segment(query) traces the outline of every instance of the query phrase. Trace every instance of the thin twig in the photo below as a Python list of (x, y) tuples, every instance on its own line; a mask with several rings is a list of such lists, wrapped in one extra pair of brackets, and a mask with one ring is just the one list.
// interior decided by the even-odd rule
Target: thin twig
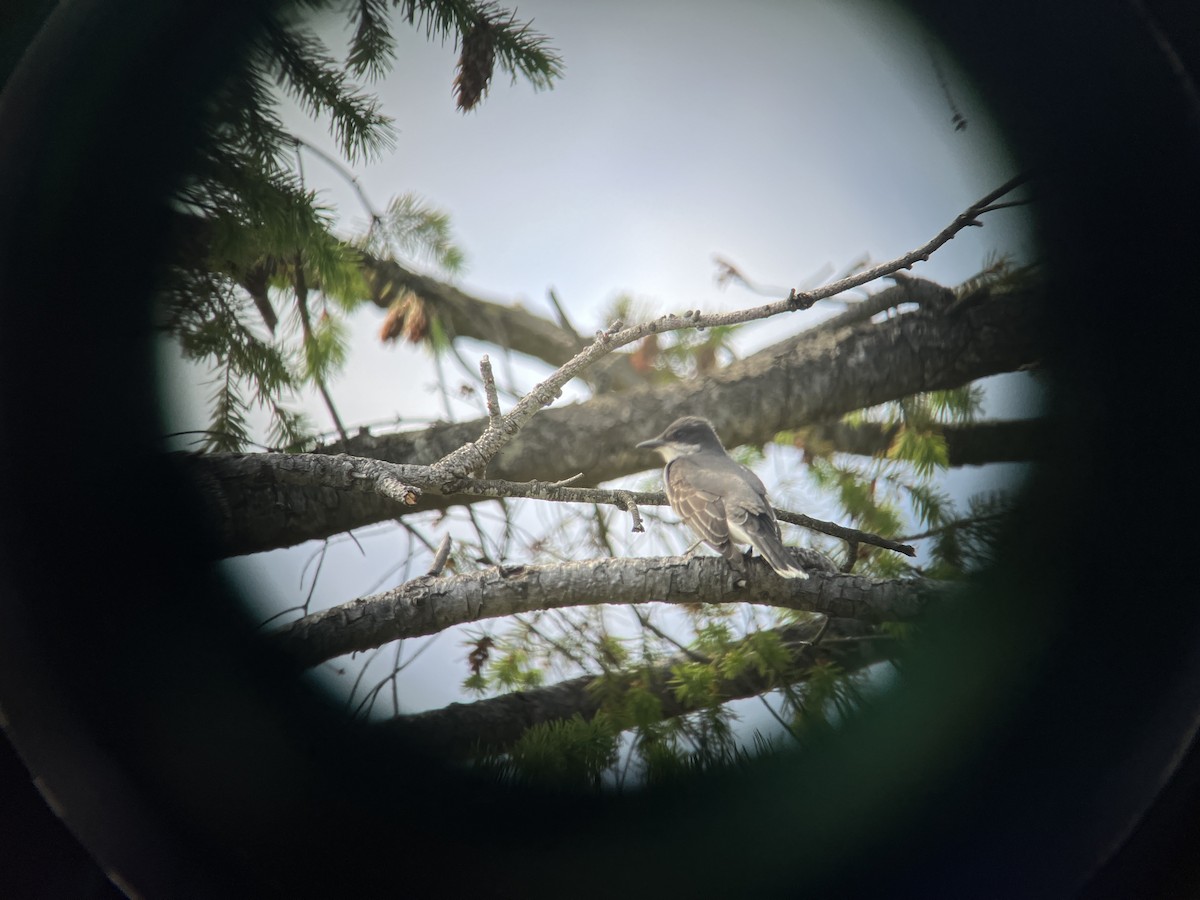
[(487, 548), (487, 536), (486, 532), (480, 523), (475, 513), (473, 506), (469, 504), (465, 506), (465, 511), (470, 522), (475, 531), (479, 542), (480, 554), (480, 558), (478, 561), (487, 565), (500, 565), (500, 561), (493, 559)]
[(449, 557), (451, 545), (451, 536), (447, 532), (440, 543), (432, 563), (426, 574), (428, 576), (440, 576), (444, 568)]
[(530, 633), (534, 635), (554, 650), (569, 660), (583, 672), (588, 672), (585, 659), (579, 655), (573, 650), (540, 630), (524, 616), (517, 615), (513, 618)]
[(555, 289), (551, 286), (548, 290), (548, 296), (554, 308), (560, 327), (571, 336), (576, 343), (582, 345), (583, 340), (574, 328), (566, 314)]
[(848, 542), (857, 542), (879, 547), (911, 557), (915, 557), (916, 551), (912, 546), (871, 533), (812, 518), (805, 515), (777, 509), (777, 518), (782, 521), (801, 526), (817, 532), (840, 538)]
[(344, 710), (349, 712), (350, 706), (370, 664), (379, 654), (382, 650), (382, 647), (375, 649), (368, 658), (364, 660), (347, 696)]
[(291, 138), (297, 151), (298, 165), (302, 165), (301, 158), (298, 151), (302, 148), (318, 156), (336, 171), (343, 179), (347, 181), (355, 192), (371, 219), (370, 229), (373, 230), (382, 219), (382, 215), (376, 210), (362, 187), (357, 175), (353, 174), (340, 160), (301, 138), (291, 134)]
[(397, 673), (403, 670), (414, 663), (425, 651), (447, 632), (440, 632), (431, 636), (397, 669)]
[(594, 537), (599, 550), (608, 556), (615, 557), (617, 553), (609, 537), (609, 530), (601, 505), (594, 504), (592, 508), (595, 527)]
[(663, 641), (672, 645), (683, 654), (687, 656), (691, 661), (706, 665), (712, 662), (711, 658), (685, 645), (660, 629), (651, 622), (649, 614), (645, 614), (634, 606), (631, 610), (643, 628), (649, 630)]
[(489, 423), (493, 425), (497, 422), (501, 415), (496, 384), (489, 357), (485, 353), (480, 360), (480, 371), (485, 393)]
[(637, 533), (644, 533), (645, 529), (637, 504), (637, 500), (632, 492), (624, 491), (617, 491), (617, 500), (621, 503), (623, 508), (628, 512), (633, 520), (632, 532)]
[(967, 227), (982, 227), (977, 217), (987, 211), (991, 204), (1031, 179), (1033, 174), (1026, 172), (1014, 177), (969, 207), (929, 242), (898, 258), (864, 270), (844, 279), (827, 284), (807, 295), (819, 299), (862, 285), (902, 269), (909, 269), (917, 262), (927, 261), (932, 253), (951, 240), (960, 231)]
[[(294, 287), (304, 340), (306, 344), (313, 342), (314, 336), (307, 303), (308, 289), (304, 273), (302, 254), (298, 252), (295, 258)], [(341, 420), (322, 376), (314, 371), (313, 379), (332, 418), (342, 443), (343, 447), (348, 446), (349, 439), (348, 434)]]
[(903, 541), (917, 541), (950, 531), (962, 528), (967, 528), (990, 521), (1002, 520), (1007, 517), (1009, 513), (999, 512), (964, 518), (954, 520), (920, 533), (904, 536)]

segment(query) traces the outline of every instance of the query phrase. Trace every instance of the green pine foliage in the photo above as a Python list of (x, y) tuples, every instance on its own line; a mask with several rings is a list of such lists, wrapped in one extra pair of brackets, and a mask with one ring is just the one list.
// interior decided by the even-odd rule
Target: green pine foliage
[(588, 721), (577, 713), (573, 718), (539, 724), (529, 728), (507, 753), (485, 756), (480, 761), (480, 767), (506, 783), (531, 785), (546, 789), (581, 791), (599, 788), (603, 774), (615, 766), (618, 759), (618, 733), (602, 714)]
[(396, 256), (423, 259), (449, 274), (459, 274), (466, 263), (463, 251), (454, 243), (449, 214), (429, 206), (417, 195), (409, 193), (393, 198), (386, 211), (375, 220), (362, 241), (363, 249), (378, 257)]
[[(969, 558), (958, 546), (966, 525), (958, 522), (961, 514), (933, 481), (950, 464), (944, 428), (949, 425), (968, 425), (977, 420), (982, 404), (981, 387), (972, 384), (915, 395), (877, 407), (857, 411), (842, 418), (847, 425), (876, 424), (892, 436), (885, 453), (866, 460), (834, 453), (828, 448), (806, 447), (809, 474), (816, 486), (834, 496), (844, 515), (845, 524), (889, 538), (904, 539), (916, 533), (934, 533), (930, 551), (933, 562), (923, 574), (959, 578), (979, 564), (983, 557), (980, 547)], [(887, 579), (916, 574), (920, 571), (907, 559), (889, 551), (859, 547), (853, 571)], [(973, 290), (992, 289), (1010, 275), (1002, 263), (996, 263), (975, 279)], [(776, 437), (779, 443), (794, 443), (796, 435), (787, 432)]]
[[(279, 108), (288, 97), (306, 114), (324, 123), (346, 163), (359, 164), (376, 159), (394, 145), (394, 130), (377, 97), (352, 79), (378, 80), (388, 74), (396, 50), (395, 26), (421, 27), (428, 38), (461, 40), (470, 31), (476, 46), (486, 42), (499, 68), (540, 88), (550, 87), (563, 65), (544, 37), (497, 4), (472, 0), (310, 0), (288, 6), (268, 20), (241, 63), (207, 102), (204, 138), (175, 199), (178, 251), (162, 288), (161, 328), (179, 343), (183, 357), (206, 366), (211, 372), (210, 422), (204, 446), (210, 450), (242, 450), (252, 442), (248, 416), (254, 408), (268, 413), (270, 446), (297, 450), (312, 438), (312, 425), (288, 406), (307, 389), (325, 389), (346, 362), (346, 316), (373, 295), (362, 273), (362, 254), (426, 261), (448, 275), (462, 271), (463, 253), (454, 243), (448, 217), (409, 193), (395, 198), (362, 236), (340, 236), (333, 231), (334, 213), (303, 181), (304, 144), (285, 129)], [(306, 15), (331, 13), (346, 16), (350, 35), (343, 59), (338, 59), (305, 22)], [(433, 320), (425, 338), (436, 341), (439, 332)]]
[(736, 358), (731, 340), (740, 328), (736, 324), (702, 329), (691, 329), (675, 332), (669, 335), (659, 357), (660, 368), (670, 372), (676, 379), (685, 380), (705, 375), (719, 367), (727, 365)]
[(810, 669), (803, 703), (794, 704), (793, 734), (802, 735), (809, 739), (826, 731), (852, 716), (864, 701), (859, 686), (859, 678), (848, 675), (835, 665), (826, 663), (819, 663)]
[(538, 666), (529, 649), (516, 640), (508, 639), (499, 643), (495, 652), (489, 659), (486, 667), (472, 673), (463, 683), (464, 689), (480, 694), (491, 692), (500, 693), (537, 687), (543, 683), (544, 671)]
[(1013, 509), (1014, 499), (1008, 492), (995, 492), (991, 494), (971, 497), (966, 514), (956, 519), (948, 519), (934, 530), (933, 564), (926, 573), (931, 577), (946, 580), (961, 578), (964, 574), (981, 570), (995, 563), (995, 549), (998, 544), (1003, 526)]
[(956, 298), (961, 302), (968, 302), (973, 298), (984, 293), (1000, 293), (1026, 289), (1037, 279), (1041, 278), (1041, 267), (1036, 264), (1018, 266), (1011, 256), (992, 253), (986, 259), (980, 272), (961, 283), (954, 290)]
[(533, 30), (528, 23), (517, 20), (515, 11), (506, 10), (497, 3), (472, 0), (396, 0), (395, 5), (408, 22), (424, 29), (427, 38), (443, 40), (452, 35), (464, 35), (475, 29), (485, 29), (488, 33), (498, 64), (515, 82), (520, 75), (536, 89), (550, 88), (563, 71), (563, 61), (549, 45), (548, 38)]
[[(598, 668), (587, 689), (599, 709), (593, 719), (532, 729), (516, 750), (488, 757), (487, 765), (515, 781), (538, 781), (542, 763), (549, 786), (624, 788), (672, 780), (683, 775), (748, 764), (759, 755), (792, 749), (813, 734), (839, 726), (859, 705), (858, 682), (831, 664), (812, 665), (802, 654), (807, 645), (786, 643), (773, 625), (819, 619), (810, 614), (791, 611), (764, 611), (762, 622), (746, 622), (733, 605), (693, 611), (694, 628), (686, 639), (665, 633), (647, 617), (640, 641), (604, 634), (602, 610), (557, 610), (518, 620), (518, 628), (495, 644), (495, 651), (466, 684), (480, 693), (503, 693), (537, 686), (546, 672)], [(733, 728), (738, 718), (727, 703), (745, 678), (775, 694), (772, 704), (783, 735), (757, 740), (748, 748)], [(589, 752), (605, 740), (616, 741), (620, 751), (598, 770), (579, 764), (582, 758), (599, 764), (602, 754)], [(570, 746), (577, 739), (584, 747)]]
[(735, 743), (696, 749), (674, 746), (665, 742), (649, 747), (645, 753), (642, 775), (645, 783), (652, 786), (677, 784), (699, 774), (748, 769), (758, 758), (779, 753), (786, 748), (781, 739), (775, 736), (767, 736), (756, 730), (752, 735), (750, 747)]

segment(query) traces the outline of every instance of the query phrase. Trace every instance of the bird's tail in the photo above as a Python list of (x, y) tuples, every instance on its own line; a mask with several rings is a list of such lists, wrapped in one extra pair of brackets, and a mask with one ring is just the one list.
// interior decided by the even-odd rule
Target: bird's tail
[(761, 529), (759, 534), (753, 535), (752, 546), (759, 552), (778, 575), (785, 578), (808, 579), (808, 573), (797, 564), (780, 538), (773, 529)]

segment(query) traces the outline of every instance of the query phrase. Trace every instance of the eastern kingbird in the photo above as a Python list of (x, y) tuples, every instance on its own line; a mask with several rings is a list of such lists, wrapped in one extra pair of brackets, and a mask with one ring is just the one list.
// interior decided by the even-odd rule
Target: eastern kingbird
[(710, 422), (700, 417), (689, 416), (676, 420), (659, 437), (636, 444), (638, 448), (655, 450), (665, 461), (664, 478), (666, 494), (671, 507), (704, 542), (719, 552), (741, 573), (745, 570), (744, 559), (735, 544), (747, 544), (763, 556), (777, 574), (786, 578), (807, 578), (808, 574), (794, 562), (782, 542), (779, 527), (762, 482), (751, 470), (732, 459), (727, 453)]

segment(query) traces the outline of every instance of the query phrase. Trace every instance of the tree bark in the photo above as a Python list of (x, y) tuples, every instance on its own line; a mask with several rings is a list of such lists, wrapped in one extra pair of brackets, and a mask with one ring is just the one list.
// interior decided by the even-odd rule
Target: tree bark
[(762, 560), (752, 560), (745, 587), (736, 586), (736, 574), (723, 557), (609, 558), (547, 566), (504, 567), (448, 578), (419, 577), (392, 590), (355, 600), (303, 618), (269, 635), (268, 640), (292, 655), (301, 666), (312, 666), (341, 655), (374, 648), (397, 639), (432, 634), (456, 625), (543, 609), (604, 604), (629, 604), (655, 601), (678, 604), (741, 602), (799, 610), (870, 623), (915, 619), (949, 595), (953, 588), (945, 584), (912, 579), (876, 581), (860, 576), (814, 572), (805, 580), (779, 579)]

